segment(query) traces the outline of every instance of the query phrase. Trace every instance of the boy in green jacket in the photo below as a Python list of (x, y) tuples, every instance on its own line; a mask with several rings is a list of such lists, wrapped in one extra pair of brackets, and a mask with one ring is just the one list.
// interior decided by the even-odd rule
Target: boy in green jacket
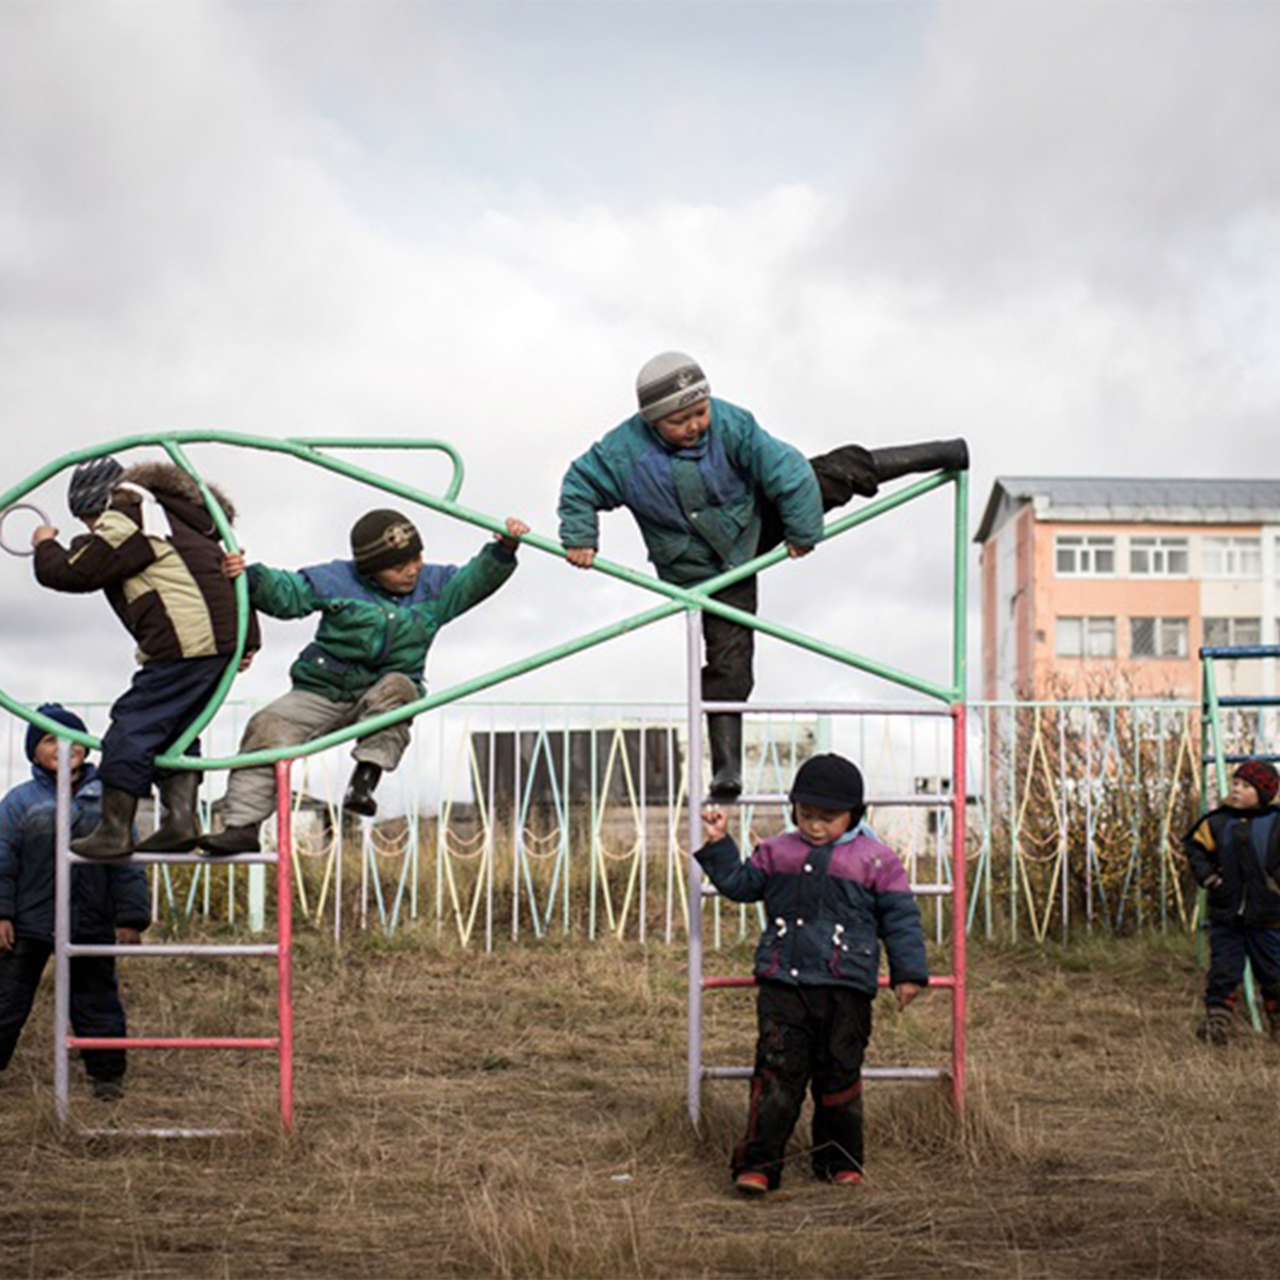
[[(439, 628), (490, 596), (514, 571), (516, 546), (529, 527), (515, 517), (506, 520), (506, 530), (464, 566), (424, 565), (420, 533), (406, 517), (394, 510), (375, 510), (361, 517), (350, 531), (353, 558), (293, 571), (244, 564), (242, 556), (226, 556), (224, 570), (230, 578), (247, 571), (253, 607), (273, 617), (289, 619), (322, 613), (314, 640), (301, 653), (291, 668), (292, 691), (258, 711), (247, 724), (240, 746), (241, 754), (301, 743), (408, 704), (424, 695), (426, 656)], [(259, 850), (258, 824), (275, 809), (275, 771), (268, 766), (234, 770), (222, 806), (224, 830), (201, 838), (201, 847), (210, 854), (231, 854)], [(373, 794), (383, 771), (395, 770), (410, 740), (408, 720), (359, 738), (352, 753), (357, 762), (342, 804), (346, 810), (369, 817), (378, 811)]]

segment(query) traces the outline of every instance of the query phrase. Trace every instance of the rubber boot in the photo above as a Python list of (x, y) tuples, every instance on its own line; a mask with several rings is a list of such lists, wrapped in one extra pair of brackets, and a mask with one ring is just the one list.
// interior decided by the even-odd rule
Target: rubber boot
[(967, 443), (963, 438), (944, 441), (934, 441), (872, 450), (870, 456), (874, 463), (877, 480), (881, 483), (911, 473), (945, 470), (967, 470), (969, 466)]
[(1203, 1042), (1217, 1046), (1224, 1046), (1229, 1043), (1232, 1018), (1232, 1011), (1228, 1006), (1217, 1004), (1207, 1006), (1205, 1016), (1197, 1027), (1196, 1037)]
[(368, 817), (376, 816), (377, 804), (373, 794), (383, 772), (380, 767), (369, 762), (361, 761), (356, 764), (343, 799), (343, 809), (348, 812)]
[(742, 716), (737, 713), (716, 713), (707, 715), (707, 726), (713, 773), (707, 799), (723, 802), (734, 802), (742, 792)]
[(97, 826), (87, 835), (71, 842), (70, 849), (79, 856), (90, 859), (111, 859), (129, 856), (134, 851), (133, 823), (138, 803), (138, 796), (104, 785), (102, 797), (102, 814)]
[(159, 783), (160, 802), (162, 807), (162, 822), (154, 833), (136, 845), (136, 851), (145, 853), (188, 852), (195, 849), (200, 840), (201, 832), (197, 811), (197, 804), (201, 775), (195, 772), (184, 771), (165, 775)]
[(198, 843), (201, 850), (213, 856), (260, 852), (261, 848), (259, 833), (259, 824), (255, 822), (239, 826), (228, 827), (219, 832), (205, 834), (199, 838)]

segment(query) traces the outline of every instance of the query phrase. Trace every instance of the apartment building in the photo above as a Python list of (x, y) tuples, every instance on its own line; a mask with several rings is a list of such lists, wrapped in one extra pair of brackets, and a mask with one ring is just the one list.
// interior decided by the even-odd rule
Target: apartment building
[[(1000, 477), (995, 482), (975, 538), (981, 549), (983, 695), (989, 699), (1059, 695), (1078, 696), (1113, 688), (1133, 696), (1196, 698), (1200, 697), (1199, 647), (1280, 642), (1280, 480)], [(1276, 694), (1277, 662), (1269, 660), (1218, 663), (1220, 694)]]

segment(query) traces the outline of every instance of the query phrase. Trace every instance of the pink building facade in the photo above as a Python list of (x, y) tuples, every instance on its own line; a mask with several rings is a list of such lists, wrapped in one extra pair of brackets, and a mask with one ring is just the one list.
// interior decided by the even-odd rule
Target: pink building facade
[[(1070, 697), (1199, 699), (1201, 646), (1280, 644), (1280, 481), (1031, 478), (1009, 477), (996, 480), (975, 540), (981, 547), (983, 695), (992, 700)], [(1220, 694), (1276, 694), (1277, 661), (1244, 659), (1217, 663)]]

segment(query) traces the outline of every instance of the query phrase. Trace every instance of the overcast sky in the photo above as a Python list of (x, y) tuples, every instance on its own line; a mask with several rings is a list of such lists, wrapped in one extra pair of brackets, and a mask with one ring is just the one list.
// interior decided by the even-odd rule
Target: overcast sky
[[(496, 517), (517, 513), (554, 538), (557, 486), (568, 462), (632, 410), (635, 371), (655, 351), (684, 349), (702, 361), (716, 394), (752, 409), (766, 428), (811, 454), (853, 439), (871, 446), (964, 435), (973, 454), (970, 537), (997, 474), (1275, 475), (1280, 289), (1280, 5), (1273, 3), (811, 3), (628, 3), (380, 3), (3, 0), (0, 4), (0, 408), (6, 489), (67, 451), (141, 431), (207, 427), (270, 436), (429, 436), (454, 442), (468, 466), (461, 502)], [(935, 680), (947, 678), (951, 509), (945, 492), (766, 575), (765, 613)], [(112, 698), (130, 677), (132, 648), (100, 598), (56, 597), (33, 585), (28, 561), (0, 555), (0, 680), (21, 700)], [(651, 596), (530, 551), (502, 594), (441, 634), (429, 668), (436, 689), (649, 606)], [(388, 498), (274, 456), (207, 446), (192, 459), (236, 498), (249, 556), (286, 567), (343, 556), (353, 518)], [(508, 687), (512, 698), (679, 698), (684, 688), (683, 628), (675, 620)], [(887, 692), (763, 641), (757, 694), (795, 699)], [(270, 624), (267, 651), (238, 689), (252, 699), (280, 693), (309, 623)], [(430, 559), (465, 559), (486, 535), (417, 508)], [(382, 454), (379, 466), (435, 493), (446, 474), (427, 454)], [(605, 518), (602, 554), (643, 568), (643, 549), (624, 512)], [(67, 530), (62, 477), (36, 495)], [(17, 515), (4, 530), (11, 543), (31, 528)]]

